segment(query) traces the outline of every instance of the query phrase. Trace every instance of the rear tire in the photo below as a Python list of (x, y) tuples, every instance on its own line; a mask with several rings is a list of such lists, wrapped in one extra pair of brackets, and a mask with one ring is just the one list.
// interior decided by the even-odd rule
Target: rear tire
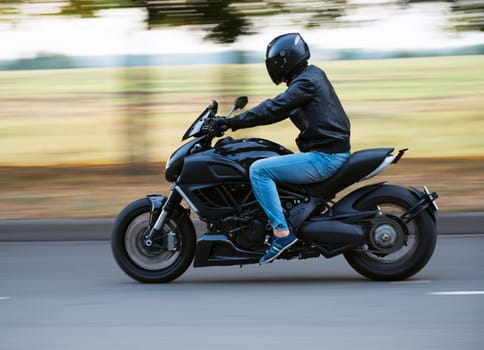
[(390, 185), (384, 185), (358, 202), (355, 207), (360, 210), (375, 210), (378, 206), (382, 210), (383, 216), (366, 225), (368, 232), (368, 242), (358, 249), (345, 253), (344, 256), (353, 269), (367, 278), (380, 281), (404, 280), (418, 273), (429, 261), (435, 249), (437, 237), (435, 223), (428, 210), (423, 212), (409, 222), (405, 223), (399, 217), (409, 209), (417, 202), (417, 198), (406, 188)]
[(144, 198), (131, 203), (120, 213), (115, 222), (112, 233), (111, 242), (112, 253), (117, 263), (124, 272), (135, 280), (145, 283), (159, 283), (170, 282), (184, 273), (191, 263), (195, 254), (196, 240), (196, 232), (189, 217), (177, 212), (165, 225), (162, 230), (166, 232), (174, 233), (174, 239), (178, 245), (176, 251), (169, 251), (163, 247), (155, 248), (149, 248), (144, 245), (144, 237), (148, 233), (151, 204), (150, 199)]

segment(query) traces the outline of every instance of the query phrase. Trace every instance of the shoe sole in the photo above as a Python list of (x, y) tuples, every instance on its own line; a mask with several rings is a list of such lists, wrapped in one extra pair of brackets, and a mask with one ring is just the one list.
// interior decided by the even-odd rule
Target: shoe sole
[(265, 261), (261, 262), (262, 263), (269, 263), (273, 261), (285, 251), (297, 242), (297, 239), (294, 240), (294, 241), (287, 245), (283, 248), (275, 255), (269, 259)]

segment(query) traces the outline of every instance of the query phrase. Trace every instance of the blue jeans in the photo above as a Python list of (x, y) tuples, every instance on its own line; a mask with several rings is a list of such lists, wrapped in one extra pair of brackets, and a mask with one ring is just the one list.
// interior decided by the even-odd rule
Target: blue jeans
[(319, 152), (307, 152), (287, 155), (279, 156), (258, 160), (251, 165), (249, 173), (254, 194), (270, 221), (273, 228), (282, 231), (289, 230), (284, 214), (277, 190), (276, 183), (300, 184), (304, 184), (320, 182), (332, 176), (345, 162), (350, 157), (350, 152), (334, 154), (327, 154)]

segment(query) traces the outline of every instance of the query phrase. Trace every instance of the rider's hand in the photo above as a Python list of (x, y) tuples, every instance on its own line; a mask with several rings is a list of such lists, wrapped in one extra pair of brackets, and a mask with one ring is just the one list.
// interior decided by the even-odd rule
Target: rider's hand
[(214, 121), (214, 125), (216, 129), (221, 131), (225, 131), (231, 128), (230, 118), (228, 118), (219, 116), (217, 117), (216, 117)]

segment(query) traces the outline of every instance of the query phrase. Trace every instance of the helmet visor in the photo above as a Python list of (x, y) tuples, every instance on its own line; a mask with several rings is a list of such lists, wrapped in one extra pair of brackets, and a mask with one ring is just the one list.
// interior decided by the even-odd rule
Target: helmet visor
[(280, 57), (276, 57), (274, 58), (267, 58), (265, 62), (267, 71), (271, 79), (276, 85), (280, 84), (284, 79), (284, 75), (283, 77), (284, 71), (283, 66), (281, 66), (280, 59)]

